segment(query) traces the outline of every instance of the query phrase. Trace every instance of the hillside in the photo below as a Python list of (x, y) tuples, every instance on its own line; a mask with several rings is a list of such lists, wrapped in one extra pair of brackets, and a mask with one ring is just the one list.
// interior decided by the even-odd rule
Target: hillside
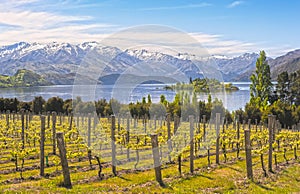
[(300, 69), (300, 49), (298, 50), (297, 50), (289, 52), (285, 55), (279, 57), (275, 59), (270, 61), (269, 64), (271, 68), (271, 73), (272, 79), (277, 79), (278, 74), (279, 74), (282, 72), (286, 71), (289, 73), (294, 72)]
[[(186, 77), (199, 78), (205, 77), (202, 72), (207, 66), (207, 58), (199, 59), (197, 62), (201, 67), (200, 71), (197, 67), (190, 59), (190, 55), (186, 53), (178, 53), (173, 56), (165, 53), (152, 51), (143, 49), (128, 49), (123, 51), (115, 47), (104, 46), (96, 42), (87, 42), (79, 44), (59, 43), (54, 42), (45, 44), (20, 42), (12, 45), (0, 47), (0, 74), (13, 75), (20, 69), (27, 69), (43, 76), (49, 82), (56, 84), (73, 84), (78, 68), (91, 52), (97, 48), (98, 56), (105, 60), (109, 60), (101, 76), (122, 74), (123, 72), (139, 63), (162, 63), (174, 68), (179, 72), (183, 73)], [(233, 57), (214, 55), (210, 57), (223, 76), (224, 81), (249, 81), (249, 77), (255, 68), (255, 64), (258, 54), (256, 53), (245, 53), (241, 55)], [(296, 50), (274, 59), (268, 58), (272, 73), (272, 78), (275, 79), (280, 72), (285, 71), (292, 72), (300, 68), (300, 50)], [(165, 76), (176, 77), (171, 72)], [(111, 84), (115, 80), (106, 80)], [(4, 83), (7, 78), (1, 77)]]
[(31, 71), (22, 69), (20, 70), (18, 70), (13, 76), (1, 75), (0, 76), (0, 87), (21, 87), (40, 86), (51, 85), (52, 83), (47, 81), (40, 75)]

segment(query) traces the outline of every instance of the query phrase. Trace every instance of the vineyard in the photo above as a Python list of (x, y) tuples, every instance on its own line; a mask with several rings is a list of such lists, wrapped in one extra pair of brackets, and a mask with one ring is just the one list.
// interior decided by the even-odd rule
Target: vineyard
[(251, 124), (251, 120), (239, 123), (237, 117), (233, 123), (226, 122), (217, 112), (208, 122), (205, 117), (189, 116), (188, 120), (183, 120), (178, 117), (171, 118), (170, 115), (158, 118), (132, 118), (128, 116), (117, 115), (106, 118), (100, 118), (97, 114), (79, 115), (59, 115), (54, 112), (42, 116), (23, 111), (19, 113), (4, 113), (0, 115), (0, 192), (22, 192), (75, 192), (164, 192), (168, 193), (213, 192), (247, 191), (258, 192), (276, 191), (281, 192), (293, 192), (300, 191), (298, 184), (300, 175), (299, 166), (300, 124), (296, 125), (291, 129), (282, 129), (280, 124), (273, 115), (269, 115), (267, 124), (259, 123)]

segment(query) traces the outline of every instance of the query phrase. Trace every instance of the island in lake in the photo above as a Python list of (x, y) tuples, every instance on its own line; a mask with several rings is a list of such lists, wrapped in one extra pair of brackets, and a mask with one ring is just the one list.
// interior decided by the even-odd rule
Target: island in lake
[(196, 92), (210, 92), (211, 90), (215, 91), (220, 90), (232, 91), (236, 91), (240, 89), (231, 83), (223, 83), (215, 79), (201, 78), (197, 78), (193, 80), (190, 80), (190, 83), (177, 83), (174, 85), (169, 86), (165, 86), (164, 89), (169, 90), (193, 90)]

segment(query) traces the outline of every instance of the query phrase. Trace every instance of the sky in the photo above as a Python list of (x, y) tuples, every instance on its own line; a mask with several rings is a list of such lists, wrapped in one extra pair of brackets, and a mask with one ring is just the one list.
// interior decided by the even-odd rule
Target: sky
[(212, 55), (220, 55), (235, 56), (247, 52), (258, 52), (264, 49), (269, 57), (275, 57), (284, 54), (289, 51), (300, 48), (300, 32), (299, 19), (300, 1), (296, 0), (205, 0), (135, 0), (56, 0), (0, 0), (0, 46), (16, 43), (21, 41), (45, 43), (53, 41), (57, 42), (80, 43), (88, 41), (100, 41), (112, 34), (129, 27), (150, 24), (164, 25), (181, 30), (196, 38)]

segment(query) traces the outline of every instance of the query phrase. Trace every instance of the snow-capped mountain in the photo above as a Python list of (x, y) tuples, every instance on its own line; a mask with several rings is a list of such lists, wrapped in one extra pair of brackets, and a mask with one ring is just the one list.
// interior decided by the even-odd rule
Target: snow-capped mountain
[[(28, 69), (43, 75), (49, 81), (56, 84), (71, 84), (74, 78), (77, 69), (88, 53), (94, 49), (101, 53), (101, 57), (107, 57), (108, 59), (112, 59), (105, 69), (107, 74), (120, 74), (132, 65), (144, 62), (157, 62), (169, 65), (174, 67), (180, 72), (182, 72), (188, 76), (194, 78), (203, 76), (201, 72), (190, 59), (194, 57), (186, 53), (178, 53), (173, 55), (160, 52), (143, 49), (130, 49), (123, 51), (115, 47), (103, 46), (96, 42), (88, 42), (80, 44), (59, 43), (55, 42), (45, 44), (20, 42), (12, 45), (0, 47), (0, 74), (12, 75), (19, 69)], [(252, 54), (247, 53), (237, 57), (217, 56), (211, 56), (210, 59), (213, 59), (222, 73), (225, 81), (229, 81), (233, 80), (243, 73), (247, 72), (255, 67), (255, 62), (259, 54), (252, 53)]]
[(258, 54), (254, 53), (245, 53), (243, 55), (231, 58), (225, 57), (226, 56), (220, 57), (215, 57), (213, 56), (215, 61), (223, 75), (223, 79), (227, 81), (237, 81), (241, 78), (239, 77), (250, 71), (252, 74), (252, 70), (254, 70), (256, 61), (259, 56)]
[[(31, 44), (22, 42), (11, 45), (0, 47), (0, 74), (12, 75), (19, 69), (28, 69), (46, 76), (51, 81), (55, 83), (70, 83), (73, 78), (79, 65), (80, 65), (86, 54), (97, 47), (99, 52), (109, 55), (116, 55), (122, 52), (117, 48), (105, 46), (100, 46), (99, 43), (93, 42), (88, 42), (80, 44), (75, 45), (67, 43), (60, 43), (54, 42), (46, 44), (34, 43)], [(68, 80), (66, 82), (62, 79)]]

